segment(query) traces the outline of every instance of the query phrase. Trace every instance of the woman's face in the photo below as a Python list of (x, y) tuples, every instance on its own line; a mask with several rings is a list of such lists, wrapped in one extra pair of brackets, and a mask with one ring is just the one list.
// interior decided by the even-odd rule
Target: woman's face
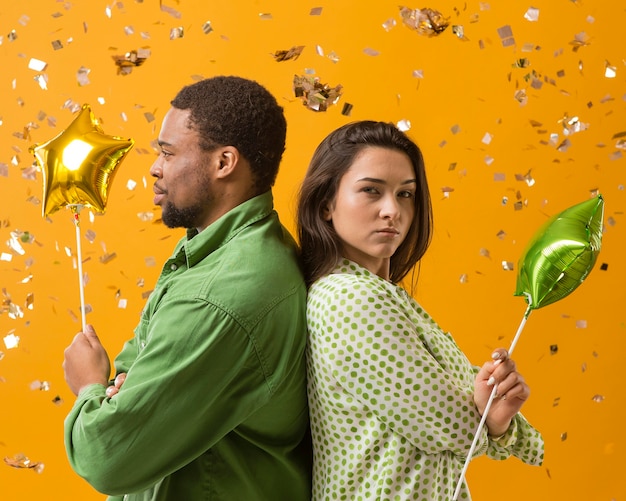
[(335, 198), (324, 212), (325, 219), (331, 222), (340, 240), (343, 257), (353, 261), (385, 279), (389, 279), (390, 259), (406, 237), (414, 218), (417, 183), (412, 163), (406, 154), (397, 150), (380, 147), (367, 147), (358, 154), (353, 163), (340, 180)]

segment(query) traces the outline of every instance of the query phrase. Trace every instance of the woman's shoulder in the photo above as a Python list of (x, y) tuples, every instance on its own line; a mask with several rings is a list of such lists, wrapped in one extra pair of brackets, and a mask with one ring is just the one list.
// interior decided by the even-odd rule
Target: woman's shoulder
[(396, 294), (396, 287), (383, 279), (354, 263), (345, 259), (330, 273), (322, 277), (312, 284), (309, 290), (309, 298), (325, 301), (346, 300), (360, 302), (367, 297), (367, 301), (385, 299)]

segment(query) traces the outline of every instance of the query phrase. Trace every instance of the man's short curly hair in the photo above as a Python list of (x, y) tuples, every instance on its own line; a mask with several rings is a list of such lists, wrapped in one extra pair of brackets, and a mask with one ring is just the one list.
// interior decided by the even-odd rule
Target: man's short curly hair
[(171, 102), (172, 106), (178, 109), (191, 111), (189, 127), (197, 130), (201, 138), (199, 146), (208, 151), (220, 146), (234, 146), (250, 164), (258, 194), (270, 189), (274, 184), (285, 147), (286, 133), (286, 121), (282, 108), (271, 93), (257, 82), (234, 76), (217, 76), (183, 87)]

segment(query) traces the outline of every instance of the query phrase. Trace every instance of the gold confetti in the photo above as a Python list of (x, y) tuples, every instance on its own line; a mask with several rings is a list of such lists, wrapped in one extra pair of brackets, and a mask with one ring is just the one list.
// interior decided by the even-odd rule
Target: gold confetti
[(122, 55), (116, 55), (112, 57), (117, 67), (117, 74), (127, 75), (133, 71), (131, 70), (135, 67), (141, 66), (151, 54), (150, 48), (141, 48), (136, 50), (132, 50)]
[(202, 26), (202, 30), (204, 34), (209, 34), (214, 31), (213, 30), (212, 25), (210, 21), (206, 21)]
[(498, 34), (501, 40), (503, 47), (508, 47), (516, 44), (513, 36), (512, 29), (510, 25), (506, 25), (497, 29)]
[(184, 28), (182, 27), (175, 27), (170, 30), (170, 34), (169, 36), (170, 40), (178, 39), (184, 37)]
[(287, 50), (280, 50), (276, 51), (273, 55), (274, 59), (278, 62), (286, 61), (291, 59), (296, 60), (301, 54), (305, 46), (295, 46)]
[(37, 473), (42, 473), (44, 468), (44, 464), (39, 462), (32, 462), (29, 458), (22, 454), (18, 454), (13, 457), (5, 457), (4, 460), (5, 464), (14, 468), (23, 469), (33, 469)]
[(28, 65), (28, 68), (35, 71), (40, 72), (44, 71), (47, 66), (47, 63), (43, 61), (39, 60), (35, 58), (31, 58)]
[(401, 131), (405, 132), (411, 129), (411, 124), (410, 120), (406, 119), (401, 119), (403, 120), (398, 121), (396, 125), (397, 128)]
[(524, 15), (524, 18), (532, 22), (537, 22), (539, 17), (539, 9), (532, 7), (530, 7), (526, 12)]
[(593, 401), (599, 403), (604, 401), (605, 399), (605, 397), (603, 395), (597, 394), (592, 397), (592, 399)]
[(13, 349), (18, 347), (20, 339), (19, 337), (12, 333), (4, 337), (3, 339), (6, 349)]
[(424, 36), (431, 37), (440, 35), (449, 25), (449, 19), (444, 16), (438, 11), (429, 8), (421, 9), (410, 9), (401, 5), (400, 10), (400, 14), (405, 25), (406, 26)]
[(388, 32), (397, 25), (395, 19), (391, 18), (390, 18), (382, 24), (382, 27)]
[(342, 94), (343, 87), (339, 85), (332, 87), (328, 84), (322, 84), (317, 77), (311, 77), (294, 75), (293, 86), (295, 96), (302, 99), (304, 106), (314, 111), (322, 112), (327, 110), (329, 106), (336, 104)]

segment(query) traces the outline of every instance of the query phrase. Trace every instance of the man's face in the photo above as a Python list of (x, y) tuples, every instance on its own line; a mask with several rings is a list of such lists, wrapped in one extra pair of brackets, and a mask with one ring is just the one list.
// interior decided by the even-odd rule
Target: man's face
[(150, 169), (150, 174), (157, 179), (154, 184), (154, 204), (162, 207), (162, 221), (170, 228), (180, 227), (204, 229), (207, 225), (213, 200), (214, 199), (210, 174), (212, 162), (220, 161), (215, 154), (202, 150), (199, 144), (200, 137), (197, 131), (188, 127), (190, 111), (170, 108), (163, 121), (158, 140), (161, 151), (159, 156)]

